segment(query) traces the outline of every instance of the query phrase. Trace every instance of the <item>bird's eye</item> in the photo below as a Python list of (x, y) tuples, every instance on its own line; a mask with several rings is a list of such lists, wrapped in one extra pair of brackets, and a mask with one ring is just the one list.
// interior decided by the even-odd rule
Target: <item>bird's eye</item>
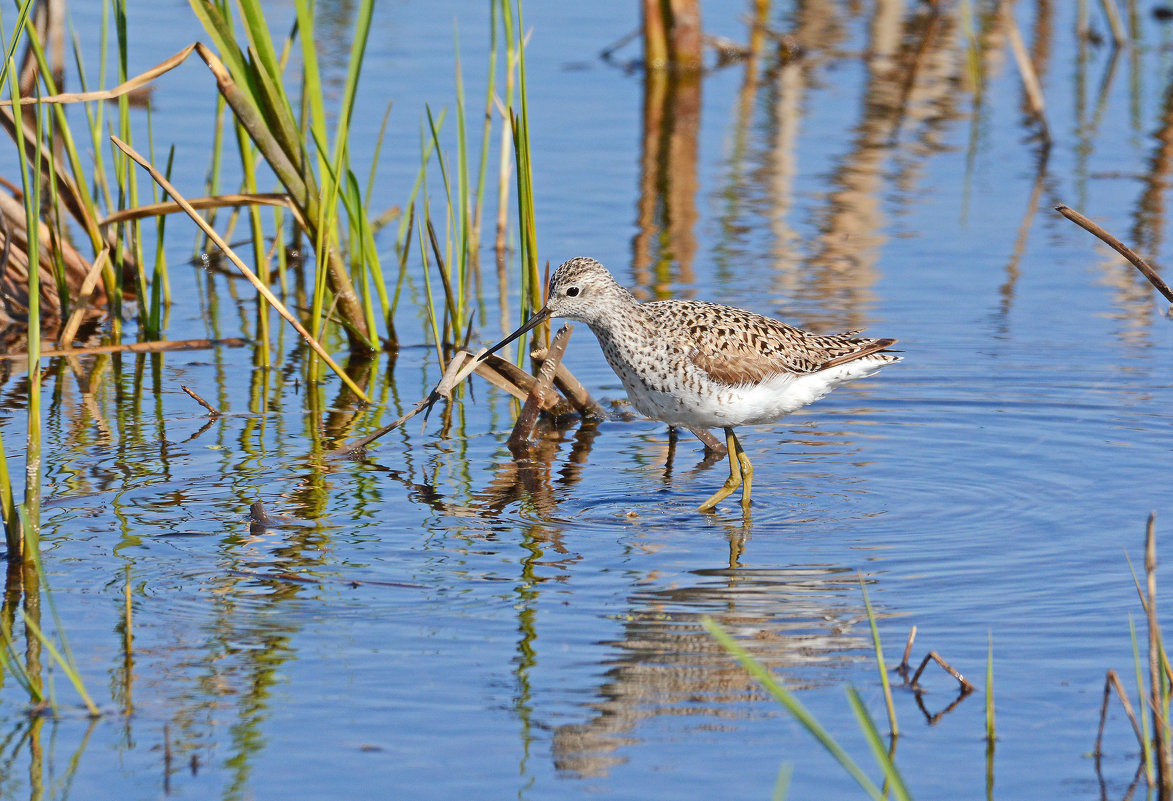
[(578, 297), (580, 290), (577, 286), (568, 287), (565, 294), (569, 297)]

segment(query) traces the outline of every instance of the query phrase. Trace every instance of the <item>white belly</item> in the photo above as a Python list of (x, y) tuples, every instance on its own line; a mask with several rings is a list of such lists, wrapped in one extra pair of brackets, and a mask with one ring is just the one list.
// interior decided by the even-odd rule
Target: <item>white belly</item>
[(700, 428), (719, 428), (773, 422), (821, 398), (842, 383), (869, 375), (892, 360), (885, 358), (865, 358), (817, 372), (797, 375), (781, 374), (761, 383), (730, 387), (719, 385), (694, 375), (667, 389), (657, 389), (640, 380), (631, 370), (615, 367), (635, 408), (646, 416), (677, 426)]

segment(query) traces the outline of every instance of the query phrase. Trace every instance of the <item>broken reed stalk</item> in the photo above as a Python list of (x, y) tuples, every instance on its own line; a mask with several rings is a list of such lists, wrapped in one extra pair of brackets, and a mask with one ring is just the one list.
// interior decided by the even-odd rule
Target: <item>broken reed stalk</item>
[(1146, 742), (1141, 726), (1130, 702), (1126, 691), (1115, 670), (1109, 669), (1106, 673), (1099, 725), (1094, 752), (1097, 761), (1102, 754), (1102, 743), (1111, 692), (1114, 690), (1130, 722), (1142, 753), (1145, 749)]
[(1044, 142), (1048, 147), (1052, 141), (1045, 113), (1045, 103), (1041, 85), (1022, 38), (1010, 3), (1002, 0), (1001, 10), (1013, 53), (1021, 76), (1031, 111), (1039, 123)]
[(1056, 211), (1094, 235), (1130, 262), (1169, 302), (1173, 304), (1173, 291), (1150, 264), (1126, 245), (1103, 228), (1082, 214), (1062, 204), (1055, 207)]
[(541, 410), (543, 396), (552, 391), (554, 376), (564, 354), (574, 326), (568, 325), (562, 327), (552, 340), (547, 357), (540, 370), (536, 382), (527, 398), (507, 444), (511, 451), (524, 447), (533, 440), (539, 415)]
[[(490, 383), (505, 391), (524, 403), (537, 386), (537, 379), (511, 362), (489, 353), (476, 367), (475, 372)], [(556, 417), (573, 412), (575, 408), (549, 389), (539, 394), (543, 410)], [(554, 386), (558, 386), (556, 373)], [(564, 366), (559, 364), (560, 370), (565, 370)]]
[(208, 237), (232, 262), (274, 309), (291, 324), (307, 343), (339, 377), (361, 402), (369, 403), (367, 396), (336, 362), (323, 347), (259, 278), (244, 263), (220, 236), (170, 183), (164, 176), (131, 147), (117, 137), (111, 136), (113, 143), (148, 172), (156, 183), (175, 200)]
[(109, 263), (110, 251), (106, 246), (98, 255), (84, 278), (79, 292), (75, 301), (73, 310), (59, 335), (57, 343), (59, 349), (67, 349), (71, 344), (84, 318), (90, 300), (100, 278)]
[(201, 406), (209, 412), (209, 417), (216, 418), (222, 415), (221, 411), (211, 405), (195, 392), (185, 385), (181, 385), (181, 389)]
[(907, 681), (910, 669), (909, 660), (911, 652), (917, 633), (917, 628), (914, 624), (910, 630), (901, 662), (896, 671)]

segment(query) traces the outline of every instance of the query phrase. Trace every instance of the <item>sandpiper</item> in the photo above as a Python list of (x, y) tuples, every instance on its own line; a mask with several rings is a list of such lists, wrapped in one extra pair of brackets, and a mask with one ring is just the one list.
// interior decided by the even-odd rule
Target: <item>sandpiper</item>
[(856, 338), (857, 331), (828, 335), (813, 334), (780, 321), (745, 310), (707, 302), (674, 299), (642, 303), (616, 282), (608, 270), (595, 259), (579, 257), (562, 263), (550, 278), (547, 302), (525, 324), (489, 351), (496, 351), (549, 318), (567, 318), (588, 324), (597, 338), (610, 365), (621, 380), (634, 407), (645, 416), (679, 427), (724, 429), (731, 472), (721, 489), (697, 508), (708, 512), (742, 485), (742, 508), (749, 510), (753, 469), (733, 430), (739, 425), (771, 423), (821, 398), (838, 385), (867, 375), (901, 358), (887, 351), (897, 340), (889, 338)]

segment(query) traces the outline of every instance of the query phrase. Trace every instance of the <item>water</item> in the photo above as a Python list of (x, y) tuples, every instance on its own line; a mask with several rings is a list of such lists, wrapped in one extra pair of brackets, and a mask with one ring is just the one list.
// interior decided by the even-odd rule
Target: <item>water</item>
[[(1129, 621), (1141, 617), (1125, 554), (1139, 567), (1145, 516), (1156, 510), (1159, 547), (1167, 554), (1170, 511), (1162, 488), (1173, 464), (1173, 330), (1152, 290), (1092, 237), (1051, 211), (1061, 201), (1092, 217), (1161, 264), (1169, 259), (1167, 199), (1171, 27), (1140, 6), (1138, 46), (1120, 52), (1075, 41), (1075, 4), (1019, 3), (1018, 20), (1043, 77), (1054, 144), (1044, 164), (1002, 27), (985, 32), (980, 94), (965, 69), (965, 31), (952, 8), (938, 21), (910, 89), (907, 67), (929, 25), (919, 4), (776, 4), (771, 24), (804, 45), (804, 58), (782, 65), (771, 47), (755, 71), (738, 64), (706, 75), (698, 97), (677, 96), (667, 158), (645, 148), (644, 78), (595, 57), (636, 23), (627, 4), (581, 10), (545, 3), (525, 7), (541, 257), (595, 256), (643, 296), (703, 297), (744, 306), (820, 330), (855, 328), (900, 339), (906, 360), (779, 423), (740, 432), (756, 470), (752, 518), (728, 501), (712, 516), (692, 512), (725, 478), (689, 437), (670, 456), (664, 426), (628, 415), (550, 435), (533, 461), (517, 463), (506, 448), (513, 404), (477, 380), (474, 396), (392, 433), (362, 460), (327, 461), (322, 448), (375, 429), (409, 408), (440, 376), (410, 302), (398, 322), (407, 347), (369, 376), (374, 410), (356, 414), (331, 380), (318, 396), (303, 384), (292, 332), (281, 332), (282, 366), (264, 374), (247, 348), (55, 363), (46, 381), (45, 564), (55, 603), (86, 682), (106, 715), (88, 722), (63, 676), (51, 674), (62, 716), (29, 720), (24, 698), (8, 676), (0, 693), (0, 793), (5, 797), (766, 798), (788, 763), (792, 798), (863, 797), (847, 775), (702, 632), (701, 616), (713, 616), (771, 668), (869, 770), (872, 763), (843, 691), (855, 685), (878, 720), (884, 711), (857, 577), (866, 577), (890, 664), (915, 624), (914, 661), (933, 649), (983, 689), (988, 641), (993, 640), (998, 732), (992, 790), (1002, 798), (1123, 798), (1137, 765), (1137, 743), (1114, 705), (1101, 776), (1091, 759), (1106, 669), (1133, 676)], [(380, 5), (365, 77), (356, 146), (371, 147), (387, 100), (395, 100), (377, 204), (402, 204), (415, 173), (422, 108), (452, 105), (452, 18), (457, 17), (470, 99), (483, 86), (486, 17), (481, 3)], [(924, 700), (897, 689), (898, 761), (916, 798), (983, 798), (988, 788), (981, 691), (929, 723), (956, 698), (953, 681), (932, 667)], [(170, 312), (171, 338), (251, 335), (253, 300), (243, 286), (183, 265), (193, 233), (177, 218), (167, 229), (177, 298), (215, 289), (217, 305), (178, 303)], [(200, 187), (206, 167), (214, 87), (196, 62), (165, 78), (156, 90), (155, 141), (177, 143), (176, 185)], [(161, 61), (196, 35), (186, 5), (133, 12), (134, 72)], [(566, 361), (597, 398), (622, 401), (623, 390), (580, 325)], [(16, 473), (24, 423), (22, 370), (15, 368), (0, 390), (0, 428)], [(709, 32), (744, 41), (741, 4), (706, 4)], [(512, 327), (486, 279), (479, 340)], [(350, 7), (325, 5), (319, 28), (339, 37), (334, 70), (345, 52)], [(98, 23), (94, 8), (72, 9), (87, 53)], [(280, 525), (250, 531), (247, 508), (260, 499)], [(185, 384), (227, 413), (211, 423), (179, 386)], [(130, 584), (133, 648), (126, 650), (125, 589)], [(272, 8), (275, 28), (288, 24), (289, 8)], [(420, 297), (418, 272), (405, 297)]]

